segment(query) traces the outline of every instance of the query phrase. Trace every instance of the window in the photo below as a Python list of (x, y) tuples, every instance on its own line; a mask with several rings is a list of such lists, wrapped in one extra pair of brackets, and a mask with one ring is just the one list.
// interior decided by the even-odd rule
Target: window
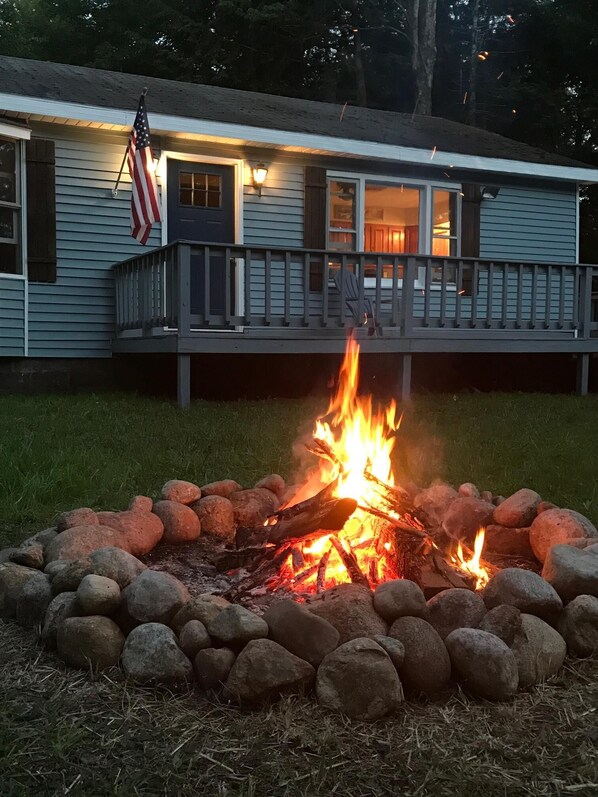
[(203, 173), (189, 172), (179, 172), (179, 201), (180, 205), (187, 206), (218, 209), (221, 207), (221, 197), (222, 191), (221, 176)]
[(403, 185), (395, 186), (366, 182), (365, 187), (364, 250), (368, 252), (401, 254), (419, 252), (420, 198), (420, 188), (407, 187)]
[[(457, 256), (458, 239), (457, 234), (457, 192), (437, 189), (433, 189), (432, 194), (433, 198), (432, 211), (432, 241), (431, 252), (433, 256), (448, 257), (453, 257)], [(446, 279), (447, 283), (456, 283), (456, 268), (453, 264), (447, 267)], [(436, 266), (432, 271), (432, 283), (442, 283), (442, 269)]]
[(329, 186), (328, 248), (338, 250), (356, 251), (357, 247), (357, 182), (331, 180)]
[(21, 212), (20, 161), (19, 152), (19, 142), (0, 137), (0, 273), (11, 274), (22, 274), (22, 262), (20, 240)]

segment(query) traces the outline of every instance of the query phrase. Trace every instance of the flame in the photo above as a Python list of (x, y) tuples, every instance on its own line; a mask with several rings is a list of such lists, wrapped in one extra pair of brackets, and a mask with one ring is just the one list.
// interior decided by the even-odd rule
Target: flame
[(485, 528), (480, 528), (475, 538), (473, 555), (468, 559), (464, 556), (462, 545), (459, 541), (456, 555), (451, 557), (454, 564), (464, 572), (474, 576), (476, 580), (475, 590), (480, 590), (486, 585), (490, 578), (490, 573), (488, 569), (481, 564), (481, 555), (483, 550), (485, 538)]

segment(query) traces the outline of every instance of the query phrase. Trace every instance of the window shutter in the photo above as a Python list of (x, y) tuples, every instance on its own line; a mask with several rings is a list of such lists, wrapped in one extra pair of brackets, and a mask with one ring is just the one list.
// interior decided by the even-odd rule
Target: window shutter
[(463, 184), (462, 212), (461, 225), (461, 256), (465, 257), (478, 258), (480, 253), (480, 186), (476, 184)]
[(26, 143), (26, 170), (27, 178), (26, 195), (27, 217), (27, 242), (28, 276), (30, 282), (56, 282), (56, 206), (55, 183), (55, 146), (53, 141), (33, 138)]
[(326, 169), (319, 167), (306, 166), (305, 170), (304, 191), (304, 247), (311, 249), (326, 249)]

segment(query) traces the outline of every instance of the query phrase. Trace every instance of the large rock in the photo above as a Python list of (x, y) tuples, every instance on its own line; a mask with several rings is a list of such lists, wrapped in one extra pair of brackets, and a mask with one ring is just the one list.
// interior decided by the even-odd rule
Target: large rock
[(67, 567), (71, 563), (67, 560), (54, 560), (56, 561), (47, 564), (44, 568), (44, 572), (52, 579), (61, 571)]
[(570, 601), (579, 595), (592, 595), (598, 598), (598, 545), (581, 549), (568, 545), (555, 545), (548, 551), (542, 572), (543, 578), (552, 585), (564, 602)]
[(15, 616), (17, 600), (21, 591), (27, 582), (33, 578), (39, 578), (40, 574), (37, 569), (29, 568), (9, 561), (4, 563), (0, 564), (0, 618), (10, 618)]
[(179, 643), (181, 648), (190, 660), (193, 660), (196, 655), (200, 650), (211, 647), (212, 643), (207, 630), (204, 624), (197, 620), (191, 620), (185, 624), (181, 630), (179, 637)]
[(464, 497), (477, 498), (478, 500), (481, 496), (478, 488), (475, 484), (471, 483), (464, 483), (459, 486), (458, 491), (459, 496)]
[(373, 638), (377, 635), (387, 635), (387, 624), (374, 609), (372, 592), (367, 587), (351, 584), (341, 584), (326, 590), (317, 597), (305, 605), (308, 610), (327, 621), (339, 631), (339, 644), (343, 644), (351, 639), (363, 637)]
[(58, 533), (56, 527), (50, 527), (37, 532), (24, 540), (21, 544), (23, 547), (34, 543), (38, 543), (45, 547), (56, 537)]
[(207, 648), (199, 651), (194, 658), (194, 669), (197, 680), (201, 688), (205, 691), (216, 691), (221, 689), (224, 685), (229, 675), (235, 660), (235, 653), (231, 650), (227, 648)]
[(181, 543), (194, 541), (200, 536), (201, 528), (198, 516), (190, 507), (172, 500), (162, 500), (154, 504), (153, 511), (160, 519), (164, 526), (163, 540), (167, 543)]
[(427, 609), (425, 597), (420, 587), (412, 581), (405, 579), (396, 579), (379, 584), (374, 592), (373, 599), (374, 609), (389, 623), (402, 616), (415, 616), (426, 617)]
[(443, 640), (435, 629), (426, 620), (416, 617), (401, 617), (394, 621), (389, 631), (389, 635), (399, 640), (405, 648), (405, 656), (401, 671), (401, 680), (406, 689), (415, 693), (421, 693), (432, 694), (441, 690), (448, 685), (451, 674), (451, 668), (449, 656)]
[(229, 497), (231, 494), (242, 490), (242, 486), (231, 478), (210, 483), (202, 486), (201, 491), (202, 496), (216, 495), (223, 497)]
[(202, 493), (200, 487), (190, 482), (176, 479), (168, 481), (164, 484), (161, 490), (161, 496), (164, 500), (177, 502), (185, 505), (189, 505), (201, 498)]
[(397, 639), (387, 636), (378, 635), (373, 640), (382, 647), (388, 655), (398, 672), (404, 663), (405, 655), (405, 649), (403, 644)]
[(57, 560), (74, 560), (87, 557), (93, 551), (103, 547), (114, 546), (128, 550), (128, 543), (124, 536), (116, 528), (92, 524), (72, 527), (62, 532), (46, 547), (46, 561), (51, 562)]
[(124, 608), (131, 618), (141, 623), (159, 623), (168, 624), (185, 603), (189, 600), (189, 594), (185, 585), (170, 574), (159, 571), (147, 570), (142, 573), (127, 587), (122, 591), (122, 600)]
[(337, 647), (339, 639), (339, 631), (325, 619), (309, 611), (304, 607), (291, 600), (274, 603), (266, 612), (263, 618), (269, 627), (269, 637), (295, 655), (307, 661), (315, 667), (319, 665), (324, 657)]
[(10, 561), (28, 567), (36, 569), (42, 569), (44, 564), (44, 546), (38, 542), (32, 542), (27, 544), (23, 543), (17, 550), (10, 555)]
[(70, 617), (63, 620), (58, 629), (57, 638), (58, 653), (70, 665), (78, 668), (87, 669), (91, 666), (100, 670), (108, 667), (117, 665), (122, 651), (125, 639), (120, 629), (111, 619), (101, 616), (90, 616), (86, 617)]
[(521, 631), (516, 636), (511, 648), (517, 661), (520, 688), (525, 688), (548, 678), (557, 673), (564, 661), (567, 650), (565, 640), (555, 629), (536, 616), (524, 613), (521, 617), (522, 623)]
[(192, 679), (193, 669), (190, 661), (179, 647), (174, 632), (164, 624), (149, 622), (132, 630), (126, 640), (122, 654), (122, 665), (127, 676), (140, 683), (154, 683), (172, 685), (184, 684)]
[(521, 628), (521, 613), (519, 609), (514, 606), (508, 605), (501, 605), (489, 610), (483, 618), (479, 625), (479, 629), (493, 634), (501, 639), (510, 647)]
[(450, 537), (472, 543), (478, 531), (491, 523), (495, 509), (494, 505), (476, 498), (459, 497), (451, 503), (444, 517), (443, 528)]
[(343, 644), (325, 657), (317, 671), (316, 690), (318, 701), (325, 708), (342, 713), (354, 719), (363, 720), (376, 720), (396, 710), (403, 699), (401, 683), (395, 666), (384, 649), (371, 638), (357, 638)]
[(89, 557), (72, 561), (68, 561), (55, 573), (51, 577), (51, 582), (53, 594), (57, 595), (63, 592), (72, 592), (76, 591), (83, 578), (93, 572), (93, 566)]
[(230, 602), (220, 596), (208, 593), (204, 593), (192, 598), (176, 613), (170, 624), (177, 634), (181, 631), (184, 625), (191, 620), (197, 620), (203, 623), (207, 627), (211, 621), (215, 619), (222, 610), (230, 606)]
[(120, 542), (110, 543), (98, 547), (106, 547), (114, 545), (128, 551), (135, 556), (142, 556), (150, 552), (162, 538), (164, 533), (164, 525), (158, 516), (152, 512), (128, 511), (110, 513), (106, 521), (110, 527), (120, 532)]
[(565, 640), (570, 655), (578, 657), (586, 657), (594, 655), (598, 650), (598, 598), (590, 595), (579, 595), (565, 607), (559, 619), (558, 630)]
[(482, 596), (488, 609), (504, 604), (515, 606), (522, 612), (535, 615), (550, 622), (554, 622), (562, 608), (562, 601), (552, 586), (540, 576), (534, 572), (517, 568), (506, 568), (492, 577), (482, 592)]
[(425, 516), (429, 524), (433, 527), (440, 527), (448, 510), (451, 505), (459, 496), (458, 492), (448, 485), (437, 484), (423, 490), (414, 498), (414, 507)]
[(135, 578), (147, 569), (147, 566), (138, 559), (127, 552), (115, 547), (106, 547), (92, 552), (89, 557), (94, 574), (115, 580), (121, 589), (129, 585)]
[(194, 511), (199, 519), (202, 532), (214, 535), (220, 538), (226, 542), (233, 542), (235, 537), (235, 522), (233, 506), (230, 500), (224, 497), (213, 495), (208, 495), (198, 501), (193, 503), (190, 508)]
[(63, 592), (52, 599), (46, 610), (41, 635), (42, 641), (48, 649), (54, 649), (56, 646), (57, 633), (60, 626), (67, 618), (80, 616), (81, 612), (77, 600), (76, 592)]
[(118, 608), (121, 598), (121, 591), (117, 582), (109, 578), (93, 574), (89, 574), (83, 578), (77, 589), (76, 595), (83, 615), (110, 615)]
[(58, 516), (56, 524), (56, 529), (59, 533), (67, 530), (71, 528), (83, 526), (98, 525), (99, 521), (96, 512), (90, 508), (86, 507), (82, 507), (64, 512)]
[(133, 497), (129, 503), (128, 508), (129, 511), (150, 513), (153, 508), (153, 501), (150, 497), (142, 495), (138, 495)]
[(533, 522), (530, 529), (530, 543), (535, 555), (541, 562), (545, 561), (547, 553), (552, 546), (564, 543), (570, 539), (593, 538), (598, 537), (598, 530), (587, 518), (575, 511), (567, 509), (550, 509), (538, 515)]
[(234, 604), (222, 610), (208, 625), (209, 635), (224, 645), (236, 650), (241, 649), (248, 641), (268, 637), (268, 626), (264, 619), (242, 606)]
[(13, 553), (18, 552), (19, 548), (13, 546), (0, 550), (0, 564), (11, 561), (11, 557)]
[(52, 599), (52, 591), (49, 577), (39, 571), (36, 576), (28, 580), (18, 594), (15, 613), (17, 622), (23, 627), (30, 628), (43, 624), (46, 611)]
[(276, 511), (280, 504), (278, 497), (272, 492), (264, 488), (254, 488), (233, 492), (228, 496), (232, 504), (236, 524), (240, 527), (249, 527), (259, 525), (263, 523), (269, 515)]
[(286, 489), (285, 479), (278, 474), (269, 474), (255, 484), (255, 488), (264, 488), (274, 493), (280, 500)]
[(530, 531), (529, 527), (523, 528), (513, 528), (492, 524), (486, 527), (484, 550), (491, 553), (512, 556), (510, 555), (533, 559), (534, 554), (530, 544)]
[(541, 500), (540, 494), (530, 489), (524, 488), (519, 490), (509, 497), (494, 509), (494, 523), (498, 525), (513, 528), (518, 528), (529, 527), (537, 515), (537, 508)]
[(516, 658), (505, 642), (495, 635), (479, 629), (467, 628), (458, 628), (445, 639), (453, 669), (460, 683), (475, 697), (495, 701), (510, 699), (517, 691), (519, 679)]
[(266, 639), (252, 639), (240, 653), (234, 663), (226, 682), (226, 692), (240, 702), (253, 704), (266, 702), (276, 698), (283, 692), (304, 690), (314, 681), (315, 670), (308, 662), (294, 655), (272, 640)]
[(453, 588), (445, 590), (430, 598), (427, 604), (427, 620), (436, 630), (443, 640), (455, 629), (468, 627), (473, 628), (477, 627), (487, 612), (483, 599), (479, 594), (466, 589)]

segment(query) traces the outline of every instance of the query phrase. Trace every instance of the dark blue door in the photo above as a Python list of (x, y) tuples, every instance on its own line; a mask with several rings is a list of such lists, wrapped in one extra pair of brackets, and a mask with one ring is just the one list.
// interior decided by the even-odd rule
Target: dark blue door
[[(234, 244), (234, 167), (168, 159), (167, 174), (168, 196), (168, 235), (169, 243), (180, 239), (204, 243)], [(224, 315), (226, 299), (226, 275), (224, 253), (215, 252), (210, 254), (209, 271), (209, 312), (214, 315)], [(205, 306), (205, 257), (202, 253), (191, 256), (191, 314), (203, 313)], [(229, 292), (231, 306), (229, 312), (234, 310), (233, 284)]]

